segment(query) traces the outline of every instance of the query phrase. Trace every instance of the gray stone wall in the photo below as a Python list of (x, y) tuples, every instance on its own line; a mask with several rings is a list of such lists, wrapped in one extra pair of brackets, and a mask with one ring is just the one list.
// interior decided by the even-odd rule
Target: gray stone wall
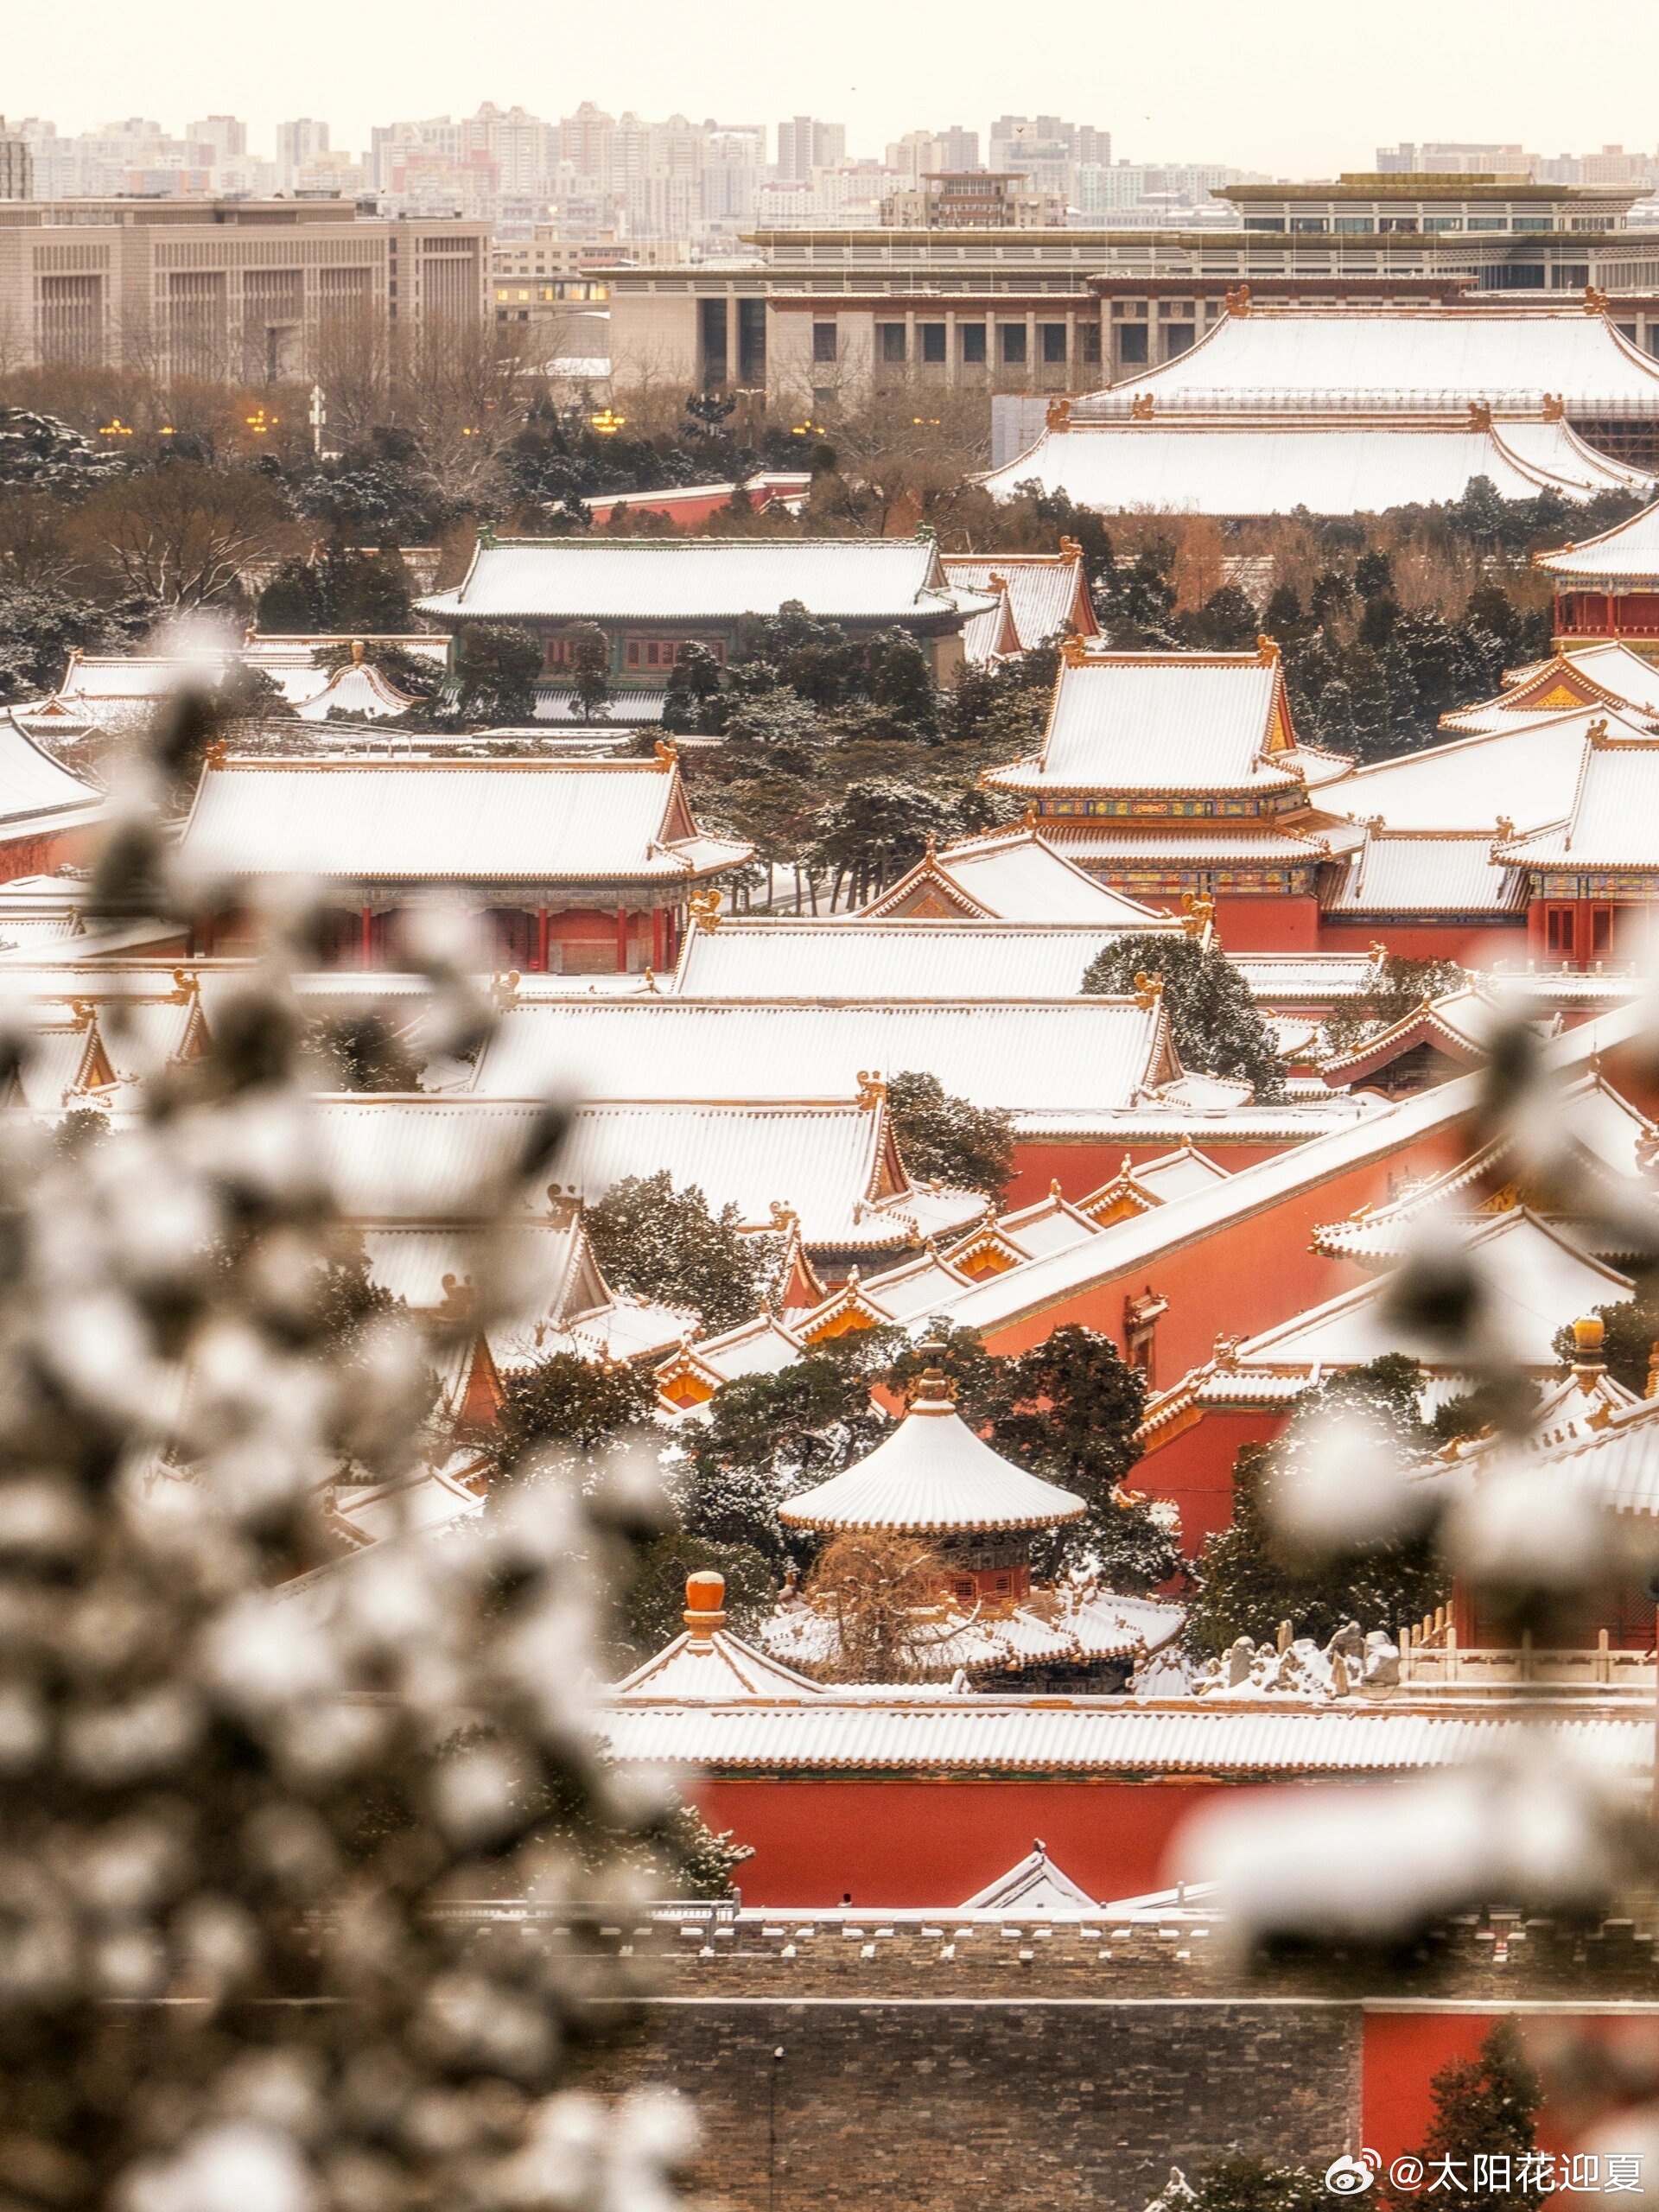
[(700, 2187), (735, 2212), (956, 2211), (979, 2200), (1016, 2212), (1086, 2206), (1105, 2212), (1140, 2212), (1178, 2164), (1191, 2171), (1234, 2151), (1284, 2158), (1289, 2145), (1320, 2170), (1358, 2132), (1360, 2013), (1356, 2003), (1313, 1999), (1046, 1999), (1026, 1993), (1002, 1998), (649, 2000), (640, 2036), (610, 2051), (595, 2067), (596, 2085), (612, 2090), (652, 2082), (695, 2099), (705, 2142)]

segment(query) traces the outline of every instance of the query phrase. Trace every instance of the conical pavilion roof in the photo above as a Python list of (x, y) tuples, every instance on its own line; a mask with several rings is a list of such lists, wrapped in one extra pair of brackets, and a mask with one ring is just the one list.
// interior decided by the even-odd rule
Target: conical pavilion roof
[(786, 1524), (830, 1530), (877, 1529), (921, 1534), (1037, 1529), (1080, 1518), (1088, 1510), (1084, 1498), (1027, 1472), (1001, 1457), (958, 1416), (942, 1375), (931, 1371), (921, 1378), (905, 1421), (864, 1459), (780, 1507), (779, 1518)]

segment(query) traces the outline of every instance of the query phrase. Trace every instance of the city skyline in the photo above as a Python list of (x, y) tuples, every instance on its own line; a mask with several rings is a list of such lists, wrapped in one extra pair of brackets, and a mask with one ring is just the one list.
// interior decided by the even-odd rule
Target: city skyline
[[(849, 152), (870, 154), (918, 124), (980, 128), (1004, 110), (1094, 114), (1112, 130), (1120, 158), (1163, 160), (1199, 156), (1286, 176), (1325, 175), (1363, 163), (1371, 146), (1405, 138), (1521, 141), (1547, 155), (1614, 142), (1650, 148), (1656, 130), (1641, 87), (1659, 63), (1659, 21), (1636, 0), (1618, 0), (1603, 26), (1619, 43), (1621, 71), (1561, 78), (1535, 65), (1550, 17), (1541, 0), (1520, 0), (1495, 36), (1489, 11), (1403, 0), (1385, 22), (1344, 21), (1339, 47), (1313, 0), (1281, 0), (1270, 36), (1236, 40), (1236, 17), (1214, 0), (1192, 0), (1173, 41), (1164, 22), (1129, 11), (1099, 34), (1100, 66), (1090, 67), (1088, 34), (1064, 29), (1028, 53), (1007, 52), (1003, 18), (980, 0), (963, 0), (942, 40), (937, 18), (849, 0), (838, 15), (836, 51), (802, 60), (798, 48), (780, 46), (777, 11), (747, 0), (723, 10), (719, 40), (685, 41), (682, 19), (661, 0), (639, 0), (632, 18), (638, 34), (620, 48), (607, 21), (561, 22), (557, 62), (536, 59), (544, 22), (519, 0), (506, 0), (490, 15), (490, 35), (436, 62), (448, 17), (423, 0), (391, 11), (374, 3), (342, 18), (310, 0), (294, 0), (283, 44), (232, 67), (201, 0), (164, 0), (138, 22), (105, 0), (87, 0), (72, 60), (54, 25), (27, 16), (10, 29), (0, 113), (48, 116), (73, 133), (138, 112), (169, 121), (227, 111), (248, 120), (251, 143), (270, 145), (279, 121), (311, 114), (330, 121), (336, 145), (366, 146), (371, 128), (391, 116), (463, 113), (488, 99), (554, 115), (586, 98), (609, 110), (767, 124), (799, 112), (846, 122)], [(1226, 67), (1195, 77), (1192, 52), (1225, 53)]]

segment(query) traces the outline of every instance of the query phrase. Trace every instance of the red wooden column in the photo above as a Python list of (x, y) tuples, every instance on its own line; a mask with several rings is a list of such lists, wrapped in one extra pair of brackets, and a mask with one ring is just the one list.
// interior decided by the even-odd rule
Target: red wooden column
[(625, 909), (617, 909), (615, 917), (616, 932), (616, 968), (618, 973), (625, 973), (627, 969), (627, 914)]
[(361, 969), (367, 970), (373, 966), (372, 924), (372, 911), (366, 904), (360, 910), (359, 961)]
[(537, 933), (537, 970), (544, 973), (548, 971), (550, 950), (550, 911), (545, 905), (538, 909)]

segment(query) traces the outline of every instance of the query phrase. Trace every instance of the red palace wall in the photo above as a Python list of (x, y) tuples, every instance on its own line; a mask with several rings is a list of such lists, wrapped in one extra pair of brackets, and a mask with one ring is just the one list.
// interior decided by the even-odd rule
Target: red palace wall
[(1351, 923), (1324, 920), (1319, 935), (1319, 950), (1330, 952), (1365, 953), (1376, 941), (1383, 943), (1389, 951), (1406, 959), (1447, 958), (1469, 965), (1484, 965), (1494, 957), (1494, 940), (1497, 940), (1497, 957), (1519, 964), (1528, 958), (1526, 918), (1522, 914), (1509, 923), (1495, 924), (1491, 917), (1475, 918), (1467, 922), (1434, 922), (1418, 925), (1363, 919)]
[(1458, 1131), (1441, 1127), (1243, 1217), (1234, 1217), (1194, 1236), (1191, 1242), (1056, 1300), (1049, 1308), (986, 1332), (987, 1348), (1000, 1353), (1020, 1351), (1042, 1342), (1058, 1326), (1077, 1322), (1109, 1336), (1124, 1351), (1124, 1300), (1152, 1291), (1169, 1302), (1157, 1325), (1154, 1380), (1166, 1388), (1211, 1357), (1218, 1333), (1248, 1337), (1294, 1315), (1351, 1286), (1352, 1273), (1308, 1249), (1315, 1226), (1344, 1219), (1363, 1204), (1378, 1204), (1405, 1179), (1452, 1166), (1462, 1154)]
[[(1119, 1173), (1126, 1154), (1134, 1167), (1164, 1156), (1179, 1147), (1180, 1132), (1153, 1142), (1135, 1142), (1091, 1136), (1065, 1140), (1045, 1138), (1031, 1141), (1015, 1141), (1014, 1174), (1005, 1190), (1003, 1211), (1011, 1211), (1048, 1197), (1052, 1182), (1058, 1181), (1063, 1196), (1074, 1203), (1091, 1195)], [(1288, 1148), (1286, 1141), (1220, 1142), (1201, 1123), (1192, 1128), (1195, 1144), (1232, 1174)]]
[(736, 1875), (746, 1904), (801, 1908), (836, 1906), (849, 1893), (858, 1906), (953, 1909), (1027, 1855), (1039, 1836), (1057, 1865), (1102, 1901), (1141, 1893), (1172, 1878), (1165, 1870), (1170, 1836), (1218, 1783), (1083, 1779), (1041, 1780), (853, 1779), (788, 1777), (742, 1781), (704, 1777), (690, 1791), (709, 1827), (754, 1848)]
[(0, 845), (0, 882), (35, 874), (49, 873), (60, 867), (83, 860), (90, 849), (92, 833), (79, 829), (17, 838)]
[(1232, 1517), (1234, 1457), (1243, 1445), (1268, 1441), (1283, 1429), (1286, 1414), (1261, 1408), (1246, 1411), (1207, 1413), (1161, 1448), (1150, 1452), (1136, 1463), (1127, 1478), (1130, 1488), (1175, 1502), (1181, 1514), (1181, 1548), (1187, 1557), (1197, 1556), (1206, 1536), (1229, 1526)]
[[(1516, 2021), (1529, 2060), (1536, 2069), (1566, 2033), (1630, 2046), (1632, 2056), (1650, 2066), (1659, 2027), (1659, 2008), (1638, 1999), (1601, 2007), (1564, 2001), (1523, 2002), (1510, 2007), (1464, 2002), (1372, 1999), (1364, 2002), (1362, 2038), (1361, 2111), (1363, 2145), (1380, 2153), (1386, 2167), (1398, 2154), (1420, 2149), (1433, 2112), (1432, 2077), (1450, 2063), (1474, 2059), (1491, 2027), (1504, 2018)], [(1554, 2112), (1547, 2097), (1535, 2126), (1539, 2149), (1556, 2155), (1614, 2139), (1611, 2124), (1569, 2122), (1568, 2116)], [(1653, 2190), (1651, 2171), (1643, 2170), (1645, 2189)], [(1576, 2196), (1560, 2195), (1553, 2202), (1580, 2202)], [(1426, 2208), (1435, 2201), (1426, 2194), (1420, 2199)]]
[(1215, 900), (1214, 927), (1216, 937), (1228, 953), (1311, 951), (1320, 948), (1320, 917), (1318, 899), (1313, 895), (1256, 896), (1218, 894)]

